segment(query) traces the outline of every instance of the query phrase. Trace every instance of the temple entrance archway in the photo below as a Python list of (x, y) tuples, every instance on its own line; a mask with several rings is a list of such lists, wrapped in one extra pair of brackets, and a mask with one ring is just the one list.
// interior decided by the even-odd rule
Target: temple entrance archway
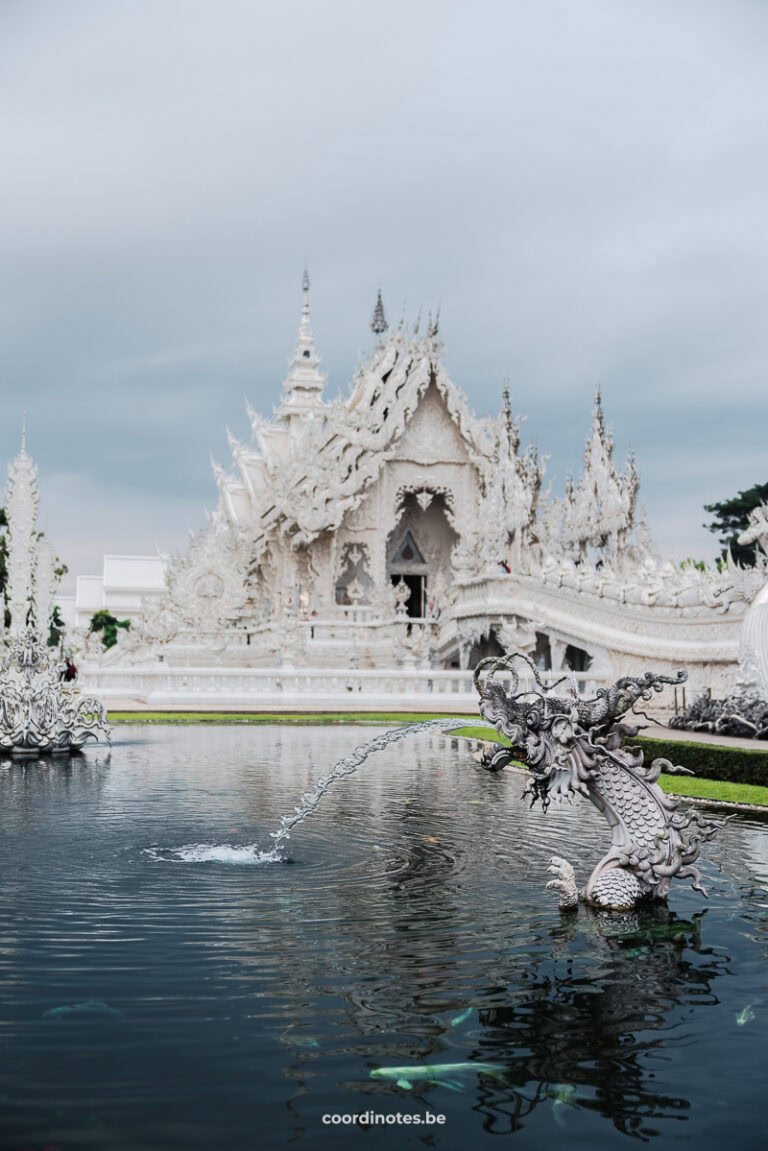
[(406, 614), (412, 618), (419, 618), (433, 613), (435, 609), (435, 596), (450, 567), (452, 549), (459, 538), (449, 522), (444, 495), (423, 491), (406, 493), (402, 502), (402, 515), (387, 540), (387, 576), (392, 585), (405, 584), (411, 593), (405, 603)]
[(392, 573), (390, 577), (393, 585), (403, 584), (408, 588), (410, 593), (405, 603), (405, 611), (407, 616), (411, 618), (422, 618), (426, 613), (426, 583), (427, 579), (426, 574), (412, 573), (396, 574)]

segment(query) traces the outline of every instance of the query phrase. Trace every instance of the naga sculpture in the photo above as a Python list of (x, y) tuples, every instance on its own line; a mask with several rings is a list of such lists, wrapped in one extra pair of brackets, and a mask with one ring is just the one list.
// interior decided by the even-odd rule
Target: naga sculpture
[[(678, 811), (678, 801), (665, 794), (656, 782), (661, 771), (692, 773), (661, 758), (646, 766), (642, 750), (625, 746), (624, 739), (636, 735), (639, 729), (621, 724), (620, 719), (640, 700), (648, 700), (666, 684), (684, 683), (686, 672), (673, 677), (648, 673), (641, 677), (623, 677), (609, 688), (600, 689), (593, 699), (581, 699), (574, 693), (554, 694), (562, 679), (551, 685), (543, 683), (530, 659), (518, 652), (506, 657), (484, 659), (475, 667), (474, 682), (480, 696), (480, 711), (513, 745), (493, 752), (485, 766), (497, 771), (515, 758), (525, 762), (531, 773), (524, 792), (547, 808), (550, 802), (560, 803), (578, 793), (589, 799), (606, 817), (612, 829), (612, 846), (594, 869), (584, 889), (579, 892), (571, 864), (558, 856), (552, 858), (549, 869), (556, 877), (546, 885), (560, 892), (560, 908), (575, 908), (580, 900), (597, 908), (627, 911), (644, 899), (664, 899), (672, 877), (690, 879), (692, 887), (706, 895), (696, 863), (702, 841), (712, 839), (717, 828), (694, 809)], [(520, 688), (522, 675), (534, 686)]]
[(9, 654), (0, 667), (0, 749), (20, 754), (57, 753), (78, 750), (90, 739), (97, 739), (100, 732), (108, 741), (110, 733), (102, 701), (92, 696), (82, 696), (74, 685), (62, 682), (56, 669), (50, 666), (48, 650), (33, 628), (29, 627), (12, 637)]

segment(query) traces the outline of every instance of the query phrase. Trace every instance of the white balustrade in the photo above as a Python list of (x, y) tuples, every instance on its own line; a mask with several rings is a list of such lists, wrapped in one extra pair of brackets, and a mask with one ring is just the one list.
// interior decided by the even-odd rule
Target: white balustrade
[[(96, 692), (108, 701), (134, 702), (144, 707), (243, 707), (256, 710), (274, 708), (305, 710), (312, 708), (327, 710), (381, 710), (400, 709), (477, 711), (477, 696), (470, 671), (398, 668), (380, 669), (297, 668), (175, 667), (159, 664), (155, 667), (98, 667), (85, 664), (81, 668), (80, 685), (83, 690)], [(605, 679), (580, 676), (575, 681), (579, 694), (592, 696)], [(522, 679), (517, 691), (534, 687)], [(543, 680), (550, 678), (549, 673), (542, 673)]]

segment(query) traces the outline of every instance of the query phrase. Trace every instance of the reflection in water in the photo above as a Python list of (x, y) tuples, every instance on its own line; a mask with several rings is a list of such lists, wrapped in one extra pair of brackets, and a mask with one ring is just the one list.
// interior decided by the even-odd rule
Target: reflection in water
[[(641, 1057), (659, 1047), (659, 1032), (668, 1028), (668, 1012), (679, 1002), (718, 1003), (711, 982), (726, 969), (724, 956), (699, 967), (684, 959), (687, 948), (701, 954), (700, 916), (691, 921), (679, 920), (664, 907), (655, 907), (617, 923), (592, 911), (577, 922), (574, 916), (551, 934), (565, 961), (565, 972), (556, 979), (535, 970), (529, 974), (527, 989), (512, 1006), (494, 1007), (480, 1014), (487, 1031), (478, 1050), (484, 1055), (512, 1046), (516, 1051), (508, 1061), (511, 1076), (536, 1085), (529, 1107), (541, 1103), (551, 1092), (552, 1085), (565, 1081), (572, 1085), (572, 1101), (609, 1119), (622, 1133), (645, 1137), (655, 1133), (650, 1120), (685, 1116), (691, 1102), (660, 1093)], [(599, 982), (585, 979), (572, 959), (573, 947), (601, 976)], [(524, 1110), (519, 1108), (513, 1118), (518, 1122)]]
[[(429, 1134), (429, 1146), (460, 1147), (488, 1136), (514, 1132), (518, 1146), (558, 1145), (560, 1137), (598, 1148), (626, 1138), (696, 1138), (697, 1150), (720, 1147), (728, 1131), (736, 1145), (762, 1128), (759, 1097), (766, 898), (752, 865), (765, 843), (759, 823), (730, 823), (703, 862), (712, 897), (702, 914), (698, 896), (677, 887), (669, 903), (620, 917), (588, 911), (562, 916), (544, 892), (548, 857), (565, 843), (574, 865), (587, 867), (607, 837), (604, 822), (587, 802), (543, 815), (520, 804), (518, 776), (492, 776), (476, 766), (462, 741), (426, 734), (337, 786), (293, 838), (291, 865), (259, 867), (211, 862), (168, 862), (184, 843), (269, 847), (269, 833), (289, 805), (361, 735), (347, 729), (218, 729), (155, 729), (156, 743), (118, 743), (107, 765), (89, 753), (66, 762), (0, 764), (0, 1026), (16, 1057), (0, 1071), (0, 1127), (11, 1146), (57, 1144), (117, 1151), (253, 1145), (256, 1130), (267, 1145), (306, 1138), (329, 1151), (340, 1139), (320, 1123), (327, 1111), (442, 1112), (447, 1126)], [(748, 1005), (755, 1018), (737, 1023)]]
[[(476, 1091), (474, 1110), (485, 1116), (484, 1129), (490, 1132), (517, 1131), (536, 1108), (545, 1104), (562, 1124), (561, 1108), (583, 1107), (608, 1119), (621, 1133), (647, 1138), (656, 1133), (651, 1120), (685, 1118), (691, 1101), (658, 1090), (651, 1064), (642, 1060), (660, 1046), (658, 1033), (670, 1029), (669, 1015), (677, 1005), (717, 1005), (712, 981), (727, 971), (728, 957), (711, 955), (700, 941), (705, 911), (683, 921), (662, 904), (614, 916), (588, 909), (566, 914), (538, 940), (532, 952), (519, 946), (504, 956), (506, 931), (488, 940), (500, 950), (493, 960), (493, 983), (473, 990), (480, 1029), (472, 1029), (468, 1057), (483, 1068), (503, 1066), (504, 1076), (483, 1071), (476, 1076), (458, 1075), (464, 1091)], [(383, 1030), (421, 1032), (423, 1042), (394, 1046), (388, 1057), (427, 1069), (429, 1074), (411, 1074), (411, 1095), (421, 1096), (430, 1088), (457, 1079), (445, 1050), (455, 1020), (440, 1017), (451, 1008), (456, 990), (456, 955), (462, 951), (462, 934), (440, 929), (460, 917), (452, 878), (455, 861), (444, 849), (417, 846), (390, 873), (388, 899), (398, 901), (398, 916), (389, 916), (393, 934), (383, 949), (378, 938), (359, 942), (346, 991), (359, 1033), (373, 1035)], [(425, 891), (441, 893), (433, 910), (418, 909)], [(378, 1088), (391, 1091), (409, 1077), (406, 1070)], [(672, 1034), (665, 1042), (686, 1044), (687, 1036)], [(697, 963), (685, 958), (686, 951), (695, 954)], [(413, 917), (407, 914), (407, 902), (413, 902)], [(388, 917), (385, 900), (379, 914)], [(485, 967), (481, 952), (474, 959)]]

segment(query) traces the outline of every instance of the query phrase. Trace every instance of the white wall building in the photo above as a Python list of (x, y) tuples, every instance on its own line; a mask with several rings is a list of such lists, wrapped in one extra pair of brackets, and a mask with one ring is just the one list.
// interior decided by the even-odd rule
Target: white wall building
[(58, 597), (65, 621), (70, 610), (74, 627), (84, 629), (89, 627), (91, 617), (97, 611), (106, 610), (119, 619), (134, 620), (142, 615), (153, 601), (157, 601), (166, 590), (165, 576), (168, 560), (161, 556), (104, 555), (102, 575), (79, 575), (76, 580), (76, 591), (72, 607), (62, 603), (70, 597)]

